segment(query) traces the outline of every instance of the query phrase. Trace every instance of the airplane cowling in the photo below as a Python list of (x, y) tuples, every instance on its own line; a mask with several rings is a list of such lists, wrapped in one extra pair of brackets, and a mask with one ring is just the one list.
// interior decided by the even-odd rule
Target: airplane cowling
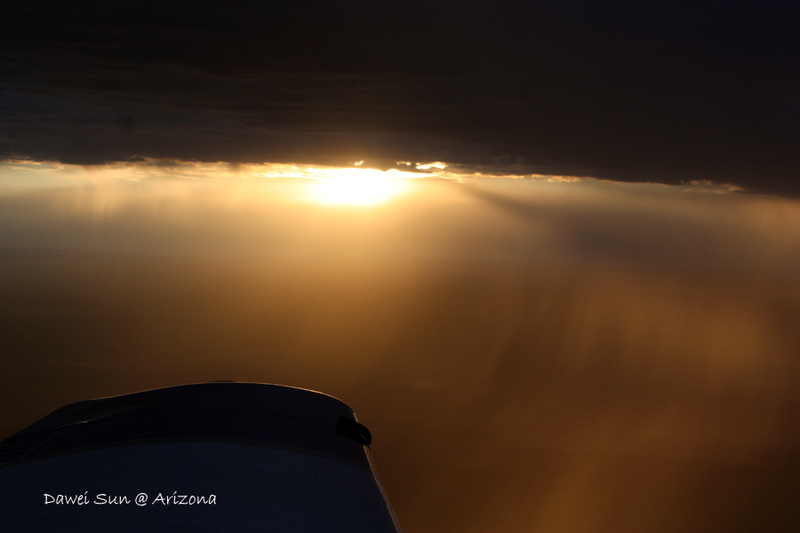
[(0, 527), (3, 531), (54, 532), (82, 531), (347, 532), (399, 532), (399, 527), (373, 470), (368, 451), (371, 435), (345, 403), (321, 393), (286, 386), (245, 383), (217, 382), (180, 386), (70, 404), (0, 442)]

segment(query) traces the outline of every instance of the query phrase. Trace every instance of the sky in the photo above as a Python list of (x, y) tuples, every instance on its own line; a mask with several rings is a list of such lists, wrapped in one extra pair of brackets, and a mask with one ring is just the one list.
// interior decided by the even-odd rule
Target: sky
[(800, 274), (799, 123), (800, 8), (796, 2), (200, 2), (84, 2), (5, 2), (0, 8), (0, 290), (0, 438), (11, 434), (68, 402), (165, 386), (222, 379), (287, 384), (331, 393), (351, 406), (372, 433), (375, 468), (405, 532), (787, 531), (800, 525), (798, 477), (800, 473)]

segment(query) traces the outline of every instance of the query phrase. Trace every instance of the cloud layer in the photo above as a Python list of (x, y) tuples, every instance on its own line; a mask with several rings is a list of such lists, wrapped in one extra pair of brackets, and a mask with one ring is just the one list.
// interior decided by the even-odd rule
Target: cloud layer
[(517, 165), (522, 171), (676, 183), (701, 179), (736, 184), (752, 190), (796, 194), (798, 169), (797, 33), (798, 9), (794, 2), (677, 3), (630, 4), (581, 2), (551, 4), (473, 3), (292, 2), (238, 2), (232, 5), (202, 4), (187, 10), (179, 3), (120, 3), (111, 10), (102, 2), (3, 5), (2, 155), (84, 164), (144, 157), (206, 161), (344, 163), (361, 159), (381, 168), (402, 160), (441, 161), (482, 166)]

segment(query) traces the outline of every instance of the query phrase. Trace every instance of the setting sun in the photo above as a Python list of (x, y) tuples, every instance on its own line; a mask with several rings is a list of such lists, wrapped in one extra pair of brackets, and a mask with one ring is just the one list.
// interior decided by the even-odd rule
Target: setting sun
[(402, 180), (377, 170), (369, 169), (353, 169), (347, 168), (330, 170), (329, 177), (321, 178), (313, 185), (312, 196), (315, 201), (333, 205), (371, 205), (383, 202), (399, 193), (403, 187)]

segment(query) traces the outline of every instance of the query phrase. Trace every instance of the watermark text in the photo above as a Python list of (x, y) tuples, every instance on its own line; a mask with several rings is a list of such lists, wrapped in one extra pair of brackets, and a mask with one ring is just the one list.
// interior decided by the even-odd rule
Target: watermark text
[(176, 491), (163, 493), (159, 492), (152, 495), (144, 492), (140, 492), (134, 496), (103, 493), (90, 493), (86, 491), (78, 494), (55, 494), (43, 493), (44, 505), (82, 506), (87, 505), (128, 505), (133, 504), (140, 507), (151, 505), (173, 506), (216, 505), (218, 497), (214, 494), (203, 495), (189, 494), (181, 494)]

